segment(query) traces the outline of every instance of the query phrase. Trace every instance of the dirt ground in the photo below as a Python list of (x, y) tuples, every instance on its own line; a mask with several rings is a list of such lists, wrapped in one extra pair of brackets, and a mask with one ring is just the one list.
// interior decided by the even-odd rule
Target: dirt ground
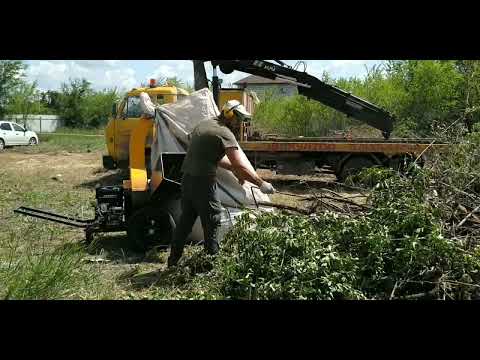
[(72, 188), (91, 185), (98, 183), (111, 183), (111, 178), (117, 173), (105, 171), (101, 165), (102, 157), (102, 152), (80, 153), (71, 153), (64, 151), (60, 153), (34, 154), (27, 154), (15, 152), (1, 154), (2, 161), (9, 170), (27, 176), (41, 175), (55, 177), (55, 181), (69, 184)]
[[(42, 178), (48, 177), (57, 183), (61, 183), (73, 189), (84, 188), (94, 189), (97, 184), (104, 185), (119, 184), (126, 175), (113, 171), (105, 171), (101, 165), (101, 152), (81, 153), (71, 153), (64, 151), (59, 153), (39, 154), (27, 154), (15, 152), (1, 154), (2, 161), (10, 171), (17, 173), (24, 177), (40, 176)], [(266, 180), (272, 182), (278, 191), (285, 194), (276, 194), (270, 197), (273, 203), (295, 206), (301, 206), (305, 204), (300, 196), (311, 197), (319, 188), (330, 188), (336, 180), (335, 176), (327, 172), (319, 172), (310, 176), (278, 175), (268, 170), (258, 170), (259, 175)], [(347, 197), (360, 195), (353, 191), (347, 192), (343, 189), (336, 192)], [(299, 197), (284, 195), (286, 194), (299, 195)], [(92, 200), (95, 193), (91, 190)]]
[(79, 171), (89, 169), (91, 170), (99, 168), (99, 160), (101, 160), (101, 154), (97, 152), (93, 153), (70, 153), (66, 151), (61, 153), (37, 154), (27, 154), (19, 152), (10, 152), (6, 151), (1, 154), (2, 163), (11, 170), (30, 173), (35, 173), (36, 171), (47, 170), (52, 172), (60, 171), (66, 176), (72, 177), (73, 176), (79, 180), (83, 180), (84, 173)]
[[(1, 240), (14, 233), (22, 241), (37, 241), (47, 246), (62, 246), (68, 243), (78, 243), (84, 240), (83, 231), (13, 214), (13, 210), (20, 206), (48, 209), (59, 213), (87, 219), (92, 218), (96, 186), (119, 184), (125, 175), (114, 171), (105, 171), (101, 165), (102, 151), (95, 151), (84, 153), (70, 153), (66, 151), (51, 153), (24, 153), (20, 151), (4, 151), (0, 156), (2, 166), (0, 170), (0, 200), (2, 204), (0, 216)], [(92, 268), (101, 275), (103, 296), (96, 290), (85, 289), (84, 294), (77, 294), (76, 297), (87, 298), (145, 299), (150, 298), (172, 298), (172, 289), (152, 286), (160, 281), (166, 268), (167, 252), (152, 252), (146, 255), (137, 254), (128, 249), (126, 233), (112, 234), (98, 235), (94, 245), (85, 255), (85, 262), (91, 264)], [(272, 182), (281, 193), (271, 197), (273, 203), (307, 209), (311, 204), (311, 200), (306, 201), (300, 196), (312, 197), (321, 188), (331, 187), (331, 182), (336, 180), (333, 175), (324, 174), (308, 177), (278, 176), (268, 171), (258, 171), (264, 178)], [(341, 193), (346, 196), (355, 196), (359, 193)], [(32, 240), (32, 230), (35, 235)]]

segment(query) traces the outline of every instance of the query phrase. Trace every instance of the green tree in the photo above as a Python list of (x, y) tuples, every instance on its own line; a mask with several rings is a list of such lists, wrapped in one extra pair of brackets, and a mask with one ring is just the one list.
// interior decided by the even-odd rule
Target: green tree
[(66, 127), (85, 127), (85, 111), (84, 102), (85, 98), (93, 94), (93, 90), (91, 88), (91, 83), (84, 79), (70, 79), (68, 83), (63, 83), (61, 87), (61, 94), (59, 100), (59, 114), (65, 122)]
[(457, 118), (461, 104), (461, 98), (459, 92), (463, 79), (454, 61), (426, 60), (409, 60), (407, 61), (393, 61), (389, 63), (388, 71), (391, 81), (401, 86), (404, 91), (404, 96), (397, 99), (397, 114), (402, 122), (407, 122), (413, 127), (417, 135), (429, 135), (432, 130), (432, 126), (436, 124), (443, 125), (448, 125)]
[(480, 61), (476, 60), (457, 60), (456, 65), (458, 70), (462, 76), (462, 80), (458, 89), (460, 98), (462, 120), (463, 120), (471, 132), (473, 128), (473, 124), (480, 121)]
[(47, 114), (53, 112), (45, 106), (41, 101), (41, 94), (37, 87), (36, 82), (30, 83), (26, 82), (22, 82), (12, 93), (10, 97), (9, 102), (5, 111), (10, 114), (16, 114), (23, 115), (24, 123), (26, 120), (28, 115), (35, 114)]
[(41, 103), (51, 111), (56, 113), (59, 109), (60, 105), (60, 101), (61, 93), (57, 91), (49, 90), (48, 91), (41, 93)]
[(90, 127), (97, 127), (106, 125), (106, 124), (111, 113), (112, 104), (119, 100), (119, 96), (116, 89), (109, 90), (105, 88), (105, 90), (96, 92), (84, 98), (83, 104), (84, 112), (84, 116), (83, 120), (85, 126)]
[(111, 111), (112, 104), (117, 101), (119, 96), (116, 89), (110, 90), (106, 89), (102, 91), (96, 91), (91, 88), (91, 83), (84, 79), (70, 79), (70, 82), (62, 84), (61, 91), (58, 96), (53, 92), (45, 101), (50, 101), (51, 105), (57, 109), (57, 112), (65, 122), (66, 127), (76, 127), (80, 128), (89, 127), (97, 127), (106, 124)]
[(9, 102), (12, 94), (19, 85), (23, 83), (24, 71), (26, 69), (26, 65), (21, 61), (4, 60), (0, 60), (0, 116), (2, 116), (6, 113), (6, 109)]
[[(446, 127), (468, 113), (471, 118), (480, 116), (476, 105), (480, 99), (480, 64), (473, 61), (407, 60), (409, 61), (388, 61), (368, 69), (364, 78), (355, 77), (334, 79), (327, 73), (323, 73), (322, 80), (368, 101), (392, 113), (396, 119), (394, 136), (429, 136), (436, 125)], [(361, 123), (353, 119), (348, 119), (342, 114), (317, 102), (306, 101), (300, 97), (273, 100), (267, 97), (263, 103), (256, 109), (255, 124), (262, 130), (290, 135), (323, 136), (334, 130), (343, 130), (347, 128), (360, 128)]]

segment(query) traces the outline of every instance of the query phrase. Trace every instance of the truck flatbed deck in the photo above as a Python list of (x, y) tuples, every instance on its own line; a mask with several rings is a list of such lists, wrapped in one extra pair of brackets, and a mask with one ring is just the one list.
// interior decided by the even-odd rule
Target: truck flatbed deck
[(360, 143), (410, 143), (429, 144), (433, 142), (437, 143), (437, 139), (433, 138), (394, 138), (386, 139), (377, 137), (371, 138), (349, 138), (344, 136), (338, 137), (293, 137), (271, 136), (263, 136), (262, 138), (258, 138), (252, 137), (247, 141), (252, 142), (319, 142), (337, 142)]
[(451, 144), (437, 143), (435, 139), (415, 139), (395, 138), (386, 140), (382, 138), (357, 138), (353, 139), (337, 138), (299, 138), (265, 137), (261, 140), (252, 140), (240, 142), (240, 146), (256, 168), (268, 168), (284, 174), (306, 175), (317, 167), (320, 168), (326, 165), (333, 168), (338, 178), (343, 179), (351, 173), (364, 168), (379, 166), (398, 169), (422, 155), (422, 162), (426, 155), (434, 151), (445, 151)]
[(356, 139), (352, 140), (338, 139), (311, 139), (277, 139), (269, 141), (251, 141), (241, 142), (240, 145), (245, 152), (332, 152), (355, 153), (383, 153), (392, 155), (397, 154), (418, 154), (424, 151), (429, 147), (433, 149), (445, 148), (449, 144), (435, 143), (433, 139), (392, 139), (388, 140), (380, 139)]

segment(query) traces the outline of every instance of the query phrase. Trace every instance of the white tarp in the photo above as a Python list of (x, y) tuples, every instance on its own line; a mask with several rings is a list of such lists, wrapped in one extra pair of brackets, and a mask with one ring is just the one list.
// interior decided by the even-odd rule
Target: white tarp
[[(214, 101), (213, 96), (209, 89), (203, 89), (192, 94), (179, 102), (164, 105), (157, 107), (157, 115), (155, 118), (156, 131), (157, 137), (153, 140), (151, 158), (152, 164), (152, 169), (159, 169), (159, 161), (161, 153), (170, 152), (183, 152), (187, 150), (190, 139), (190, 134), (199, 122), (210, 119), (219, 115), (220, 113)], [(256, 186), (248, 182), (243, 185), (239, 184), (237, 178), (229, 171), (219, 168), (217, 175), (219, 187), (219, 194), (220, 200), (225, 207), (238, 207), (239, 203), (245, 206), (250, 206), (255, 205), (255, 201), (270, 202), (269, 197), (261, 192)], [(246, 165), (253, 171), (255, 170), (241, 148), (239, 148)]]
[[(156, 110), (155, 122), (156, 134), (151, 147), (151, 167), (153, 171), (161, 169), (160, 159), (161, 153), (183, 153), (187, 151), (190, 140), (190, 135), (195, 127), (199, 122), (218, 116), (220, 113), (214, 101), (212, 93), (207, 89), (203, 89), (192, 94), (179, 102), (158, 106), (154, 105), (147, 96), (141, 96), (141, 109), (147, 115), (152, 115), (152, 104)], [(219, 233), (224, 234), (224, 230), (235, 223), (235, 218), (243, 213), (239, 206), (255, 207), (255, 201), (269, 202), (270, 198), (248, 182), (241, 186), (236, 177), (229, 171), (219, 168), (217, 173), (218, 185), (218, 194), (221, 202), (226, 211), (222, 217), (222, 227)], [(193, 228), (191, 239), (196, 242), (204, 238), (200, 219), (198, 219)], [(254, 170), (244, 152), (239, 148), (246, 165)], [(272, 211), (273, 209), (261, 207), (263, 210)]]

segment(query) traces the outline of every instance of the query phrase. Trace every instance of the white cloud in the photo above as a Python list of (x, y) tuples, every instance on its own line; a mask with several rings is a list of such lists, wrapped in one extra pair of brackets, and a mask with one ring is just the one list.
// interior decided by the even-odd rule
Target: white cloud
[[(122, 91), (136, 87), (152, 78), (177, 77), (193, 86), (193, 64), (191, 60), (128, 61), (118, 60), (71, 60), (67, 61), (59, 60), (43, 61), (29, 61), (29, 66), (26, 73), (30, 81), (37, 80), (39, 87), (45, 89), (59, 89), (63, 82), (68, 82), (70, 78), (84, 78), (91, 82), (94, 89), (114, 88), (115, 87)], [(366, 72), (365, 65), (371, 66), (379, 61), (363, 60), (307, 60), (307, 72), (320, 78), (324, 71), (335, 77), (363, 76)], [(218, 74), (223, 80), (224, 86), (228, 86), (249, 75), (241, 72), (235, 72), (231, 74)], [(212, 67), (208, 61), (206, 68), (208, 78), (212, 78)], [(289, 60), (285, 63), (294, 66), (298, 60)], [(303, 72), (303, 66), (299, 66), (299, 70)]]
[[(366, 74), (366, 66), (370, 67), (374, 64), (378, 63), (380, 61), (370, 60), (303, 60), (306, 65), (306, 71), (312, 75), (321, 78), (321, 77), (325, 71), (335, 78), (340, 77), (347, 77), (354, 76), (361, 77)], [(232, 83), (250, 75), (240, 72), (235, 72), (229, 75), (222, 74), (222, 78), (224, 79), (224, 83)], [(288, 65), (295, 66), (299, 60), (287, 60), (283, 61)], [(211, 66), (207, 65), (207, 76), (211, 77)], [(304, 66), (300, 64), (297, 69), (300, 71), (304, 71)]]
[(67, 64), (64, 62), (40, 61), (38, 64), (30, 65), (27, 71), (27, 77), (35, 79), (39, 81), (46, 80), (43, 82), (50, 83), (55, 83), (64, 79), (67, 67)]
[[(336, 78), (341, 77), (352, 77), (350, 76), (363, 77), (366, 73), (366, 68), (371, 66), (379, 62), (375, 60), (317, 60), (315, 61), (306, 61), (307, 65), (307, 72), (315, 76), (320, 77), (325, 72), (329, 73), (332, 77)], [(301, 66), (300, 69), (304, 69)]]
[(150, 78), (158, 79), (160, 78), (177, 76), (178, 72), (173, 66), (166, 64), (162, 64), (164, 65), (161, 65), (153, 71), (149, 77)]
[(367, 61), (363, 60), (333, 60), (332, 63), (332, 67), (342, 67), (352, 65), (361, 65), (365, 63)]
[(76, 77), (80, 78), (87, 77), (91, 71), (90, 67), (84, 63), (80, 63), (75, 61), (72, 61), (67, 64), (67, 68), (69, 69), (69, 73), (75, 74), (75, 78)]
[(150, 79), (156, 79), (168, 77), (176, 77), (188, 83), (193, 84), (193, 65), (192, 61), (188, 60), (164, 60), (156, 62), (155, 67), (151, 73), (150, 71), (144, 80), (147, 81)]
[[(321, 77), (324, 72), (328, 72), (332, 77), (338, 77), (363, 76), (366, 72), (366, 66), (371, 66), (379, 61), (365, 60), (308, 60), (304, 61), (307, 66), (307, 72), (314, 76)], [(193, 84), (193, 65), (191, 61), (187, 60), (164, 60), (158, 62), (154, 71), (153, 70), (145, 80), (146, 82), (151, 78), (159, 78), (176, 76), (183, 80)], [(224, 86), (230, 86), (235, 82), (250, 75), (242, 72), (235, 72), (231, 74), (223, 74), (219, 71), (219, 75), (223, 80)], [(213, 70), (209, 62), (206, 65), (207, 78), (211, 78)], [(287, 64), (293, 66), (299, 61), (297, 60), (286, 60)], [(304, 67), (301, 64), (298, 68), (299, 71), (303, 71)]]
[(106, 65), (111, 66), (116, 66), (121, 62), (118, 60), (103, 60)]
[(105, 72), (104, 87), (112, 87), (112, 84), (116, 84), (119, 89), (130, 89), (138, 85), (135, 75), (135, 71), (131, 68), (123, 68), (119, 69), (110, 70)]
[(32, 81), (37, 81), (39, 88), (55, 89), (59, 89), (62, 83), (67, 82), (71, 79), (80, 78), (84, 78), (91, 83), (93, 88), (97, 89), (112, 88), (116, 87), (122, 91), (131, 88), (138, 84), (135, 71), (131, 67), (116, 60), (78, 60), (72, 61), (53, 60), (49, 61), (40, 61), (30, 64), (27, 70), (27, 77)]
[[(192, 60), (163, 60), (158, 62), (155, 68), (145, 79), (145, 82), (152, 78), (157, 79), (167, 77), (176, 77), (192, 85), (194, 84), (193, 65)], [(219, 71), (219, 77), (223, 78), (224, 84), (230, 84), (249, 75), (238, 71), (231, 74), (223, 74)], [(211, 79), (213, 72), (212, 67), (209, 62), (205, 65), (207, 77)]]
[(96, 69), (101, 68), (111, 68), (119, 65), (119, 61), (117, 60), (81, 60), (75, 61), (75, 62), (82, 65), (81, 66), (88, 68), (92, 68)]

